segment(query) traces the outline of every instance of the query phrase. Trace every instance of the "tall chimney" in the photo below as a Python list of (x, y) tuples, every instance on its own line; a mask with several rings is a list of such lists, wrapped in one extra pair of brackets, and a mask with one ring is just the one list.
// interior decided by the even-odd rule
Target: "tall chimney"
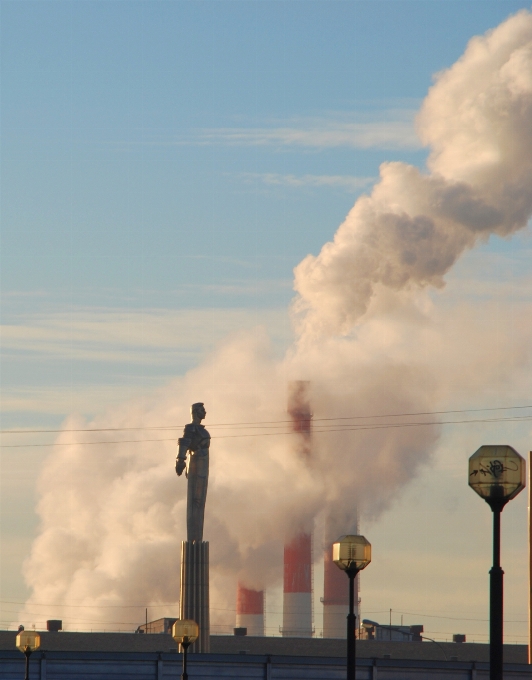
[[(286, 637), (312, 637), (313, 632), (312, 623), (312, 538), (310, 533), (302, 531), (284, 546), (284, 582), (283, 605), (283, 621), (282, 634)], [(306, 381), (294, 381), (289, 383), (288, 390), (288, 413), (291, 419), (291, 427), (294, 435), (292, 444), (296, 453), (308, 461), (311, 453), (311, 421), (312, 417), (309, 399), (309, 391), (310, 383)]]
[(254, 636), (264, 636), (264, 592), (246, 588), (239, 582), (237, 588), (236, 628), (247, 628), (247, 635)]
[[(323, 638), (346, 638), (347, 634), (346, 625), (346, 618), (349, 612), (349, 582), (344, 571), (338, 568), (332, 560), (332, 545), (341, 535), (334, 535), (334, 529), (330, 521), (326, 519), (325, 534), (324, 567), (324, 596), (322, 600), (323, 606)], [(358, 575), (355, 579), (355, 613), (358, 624), (358, 603), (359, 581)], [(345, 528), (341, 534), (358, 533), (357, 522), (355, 521), (354, 526)]]
[(312, 543), (310, 534), (302, 532), (295, 537), (290, 543), (284, 545), (284, 583), (283, 606), (283, 624), (282, 633), (284, 637), (311, 637), (313, 632), (312, 627)]

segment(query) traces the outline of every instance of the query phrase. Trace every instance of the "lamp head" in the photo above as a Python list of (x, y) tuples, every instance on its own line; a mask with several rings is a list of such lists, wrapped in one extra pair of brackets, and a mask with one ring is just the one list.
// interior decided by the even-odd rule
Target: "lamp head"
[(509, 445), (482, 445), (469, 459), (469, 486), (489, 504), (501, 506), (519, 494), (526, 484), (526, 460)]
[(365, 568), (371, 561), (371, 545), (365, 537), (356, 535), (346, 535), (341, 537), (333, 544), (332, 551), (332, 560), (339, 568), (345, 571), (353, 569), (359, 571)]
[(185, 645), (187, 646), (195, 642), (199, 635), (199, 626), (195, 621), (187, 619), (179, 619), (173, 624), (172, 631), (172, 636), (177, 644)]
[(26, 653), (30, 653), (36, 651), (40, 646), (40, 635), (35, 631), (28, 631), (22, 630), (16, 637), (16, 646), (21, 652)]

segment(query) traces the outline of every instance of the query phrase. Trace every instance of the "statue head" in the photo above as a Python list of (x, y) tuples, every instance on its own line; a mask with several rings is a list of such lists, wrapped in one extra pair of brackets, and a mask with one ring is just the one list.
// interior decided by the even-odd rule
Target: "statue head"
[(206, 411), (203, 402), (198, 402), (191, 405), (191, 411), (192, 419), (200, 421), (204, 419), (206, 415)]

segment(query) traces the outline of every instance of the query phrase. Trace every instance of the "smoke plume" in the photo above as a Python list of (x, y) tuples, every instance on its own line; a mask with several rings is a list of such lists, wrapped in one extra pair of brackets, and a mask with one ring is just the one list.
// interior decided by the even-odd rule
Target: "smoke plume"
[(532, 211), (531, 173), (532, 155), (532, 15), (523, 10), (486, 35), (471, 40), (463, 56), (449, 69), (437, 75), (418, 116), (417, 125), (421, 139), (430, 149), (427, 174), (403, 162), (385, 163), (381, 166), (380, 177), (371, 194), (357, 201), (331, 242), (325, 244), (318, 256), (308, 255), (295, 269), (295, 287), (299, 294), (295, 307), (305, 315), (302, 322), (305, 333), (347, 333), (364, 314), (381, 286), (397, 291), (431, 286), (443, 287), (445, 275), (464, 251), (493, 234), (506, 236), (525, 226)]
[[(493, 357), (504, 353), (506, 379), (528, 360), (527, 349), (505, 353), (492, 337), (483, 333), (482, 322), (466, 312), (454, 317), (438, 307), (424, 291), (429, 287), (442, 288), (445, 275), (464, 251), (493, 234), (506, 236), (525, 226), (532, 209), (532, 15), (522, 11), (482, 37), (474, 38), (456, 64), (437, 76), (416, 120), (420, 137), (430, 150), (426, 173), (403, 163), (385, 163), (371, 195), (359, 198), (334, 237), (317, 256), (309, 255), (294, 269), (298, 336), (283, 361), (276, 360), (264, 330), (250, 330), (231, 337), (198, 367), (144, 399), (128, 402), (89, 421), (71, 416), (46, 463), (39, 483), (41, 528), (24, 571), (33, 591), (22, 616), (41, 624), (44, 618), (63, 618), (68, 629), (132, 629), (143, 621), (145, 605), (151, 618), (177, 614), (179, 545), (185, 537), (186, 482), (173, 472), (178, 430), (160, 430), (152, 434), (112, 433), (124, 442), (113, 446), (80, 446), (70, 441), (103, 441), (102, 433), (68, 433), (68, 429), (172, 426), (189, 421), (189, 404), (205, 401), (208, 414), (205, 423), (213, 437), (205, 532), (211, 546), (213, 631), (234, 625), (236, 580), (252, 588), (265, 588), (282, 582), (282, 542), (325, 512), (336, 521), (336, 534), (352, 523), (356, 503), (363, 519), (377, 518), (430, 457), (439, 436), (438, 426), (356, 430), (346, 430), (338, 418), (431, 411), (454, 385), (463, 393), (505, 380), (495, 372)], [(298, 378), (311, 381), (314, 431), (310, 464), (295, 453), (286, 422), (287, 382)], [(465, 336), (476, 350), (463, 362)], [(138, 444), (129, 439), (169, 439)], [(379, 419), (366, 418), (365, 425), (378, 425)], [(56, 603), (44, 610), (39, 603)]]

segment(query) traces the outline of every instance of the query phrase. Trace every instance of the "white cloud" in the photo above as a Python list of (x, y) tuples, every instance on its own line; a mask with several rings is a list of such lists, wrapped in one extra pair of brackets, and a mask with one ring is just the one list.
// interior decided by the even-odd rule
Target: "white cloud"
[[(138, 396), (153, 389), (158, 381), (154, 378), (148, 378), (142, 377), (142, 384), (130, 385), (85, 385), (81, 388), (76, 384), (63, 384), (40, 388), (34, 386), (26, 388), (17, 388), (3, 387), (0, 401), (2, 413), (36, 413), (63, 417), (67, 413), (93, 413), (101, 409), (122, 403), (134, 396)], [(20, 444), (20, 438), (8, 438), (4, 435), (4, 445)], [(22, 443), (33, 443), (32, 439), (25, 436)], [(42, 443), (43, 435), (36, 442)], [(3, 449), (2, 456), (6, 455)]]
[[(13, 324), (0, 326), (2, 362), (27, 368), (30, 361), (36, 370), (33, 380), (36, 384), (45, 366), (54, 367), (52, 382), (45, 385), (23, 385), (19, 380), (9, 382), (4, 378), (0, 399), (2, 411), (64, 415), (73, 412), (87, 414), (142, 394), (161, 383), (161, 373), (165, 379), (195, 364), (229, 334), (236, 334), (258, 326), (266, 326), (275, 342), (284, 348), (293, 337), (287, 309), (228, 309), (142, 310), (80, 308), (72, 312), (26, 315)], [(68, 365), (76, 366), (76, 381), (68, 380)], [(93, 372), (96, 364), (100, 364), (99, 373)], [(103, 385), (101, 370), (107, 378)], [(114, 377), (110, 382), (109, 369)]]
[(229, 333), (258, 325), (265, 324), (277, 337), (290, 335), (287, 310), (281, 309), (226, 309), (220, 308), (176, 310), (162, 309), (157, 310), (93, 309), (88, 308), (66, 313), (60, 312), (27, 316), (17, 324), (4, 325), (0, 327), (3, 353), (22, 352), (36, 353), (40, 355), (65, 355), (72, 359), (95, 361), (129, 362), (133, 361), (148, 364), (165, 363), (169, 354), (184, 353), (198, 353), (212, 347)]
[(355, 192), (368, 186), (376, 179), (372, 177), (363, 177), (340, 175), (312, 175), (308, 174), (300, 176), (289, 174), (284, 175), (276, 173), (242, 173), (238, 175), (246, 181), (260, 181), (268, 185), (285, 186), (295, 188), (311, 187), (316, 188), (322, 187), (335, 188), (346, 190), (350, 192)]
[(422, 146), (414, 127), (414, 119), (415, 111), (407, 110), (399, 111), (395, 110), (383, 113), (378, 111), (370, 121), (366, 116), (359, 116), (354, 120), (346, 120), (346, 116), (336, 114), (329, 118), (296, 119), (277, 126), (251, 127), (233, 127), (206, 129), (200, 131), (193, 139), (189, 139), (187, 143), (212, 144), (222, 144), (240, 146), (263, 146), (325, 148), (343, 147), (354, 148), (407, 149), (417, 149)]

